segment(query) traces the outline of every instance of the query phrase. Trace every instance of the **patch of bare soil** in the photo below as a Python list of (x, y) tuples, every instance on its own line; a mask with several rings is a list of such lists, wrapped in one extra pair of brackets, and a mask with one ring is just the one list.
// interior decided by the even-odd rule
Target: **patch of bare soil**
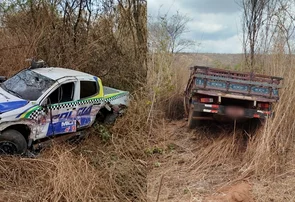
[(251, 186), (248, 182), (244, 181), (228, 186), (219, 189), (218, 192), (219, 193), (214, 194), (211, 196), (207, 197), (204, 201), (209, 202), (254, 202), (251, 192)]
[(241, 173), (239, 171), (242, 159), (238, 154), (244, 148), (237, 145), (244, 145), (236, 142), (236, 138), (232, 134), (228, 134), (224, 131), (220, 130), (222, 134), (215, 134), (210, 130), (200, 128), (196, 130), (189, 130), (186, 126), (186, 120), (164, 123), (159, 127), (158, 134), (156, 134), (149, 149), (148, 182), (148, 201), (164, 201), (177, 202), (181, 201), (186, 202), (217, 201), (227, 201), (231, 202), (240, 201), (244, 202), (248, 201), (252, 201), (250, 184), (242, 181)]

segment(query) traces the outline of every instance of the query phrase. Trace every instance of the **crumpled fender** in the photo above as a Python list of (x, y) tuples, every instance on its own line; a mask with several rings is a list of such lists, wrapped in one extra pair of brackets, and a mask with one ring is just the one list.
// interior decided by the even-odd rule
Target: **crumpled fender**
[(0, 134), (1, 136), (1, 131), (2, 131), (11, 126), (15, 125), (19, 125), (19, 124), (28, 126), (29, 127), (31, 131), (30, 138), (31, 138), (35, 135), (36, 131), (34, 129), (37, 125), (37, 124), (36, 120), (28, 119), (21, 119), (19, 120), (13, 121), (9, 121), (1, 123), (0, 126)]

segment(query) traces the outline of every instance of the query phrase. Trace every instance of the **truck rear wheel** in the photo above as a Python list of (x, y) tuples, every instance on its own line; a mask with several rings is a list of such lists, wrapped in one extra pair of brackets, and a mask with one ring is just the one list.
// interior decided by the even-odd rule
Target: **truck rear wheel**
[(189, 114), (189, 106), (187, 97), (184, 97), (184, 101), (183, 104), (184, 102), (184, 107), (185, 115), (188, 116)]
[(194, 110), (193, 105), (190, 105), (189, 109), (188, 120), (188, 125), (189, 129), (193, 129), (197, 127), (199, 122), (197, 121), (199, 120), (194, 119)]
[(25, 153), (27, 149), (27, 143), (24, 137), (21, 133), (17, 131), (12, 129), (10, 129), (3, 131), (0, 135), (0, 154), (6, 154), (10, 155), (21, 154)]

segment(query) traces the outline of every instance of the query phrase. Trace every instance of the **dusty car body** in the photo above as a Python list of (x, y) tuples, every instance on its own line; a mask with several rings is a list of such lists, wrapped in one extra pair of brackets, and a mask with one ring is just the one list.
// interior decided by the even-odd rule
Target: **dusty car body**
[(128, 92), (102, 86), (102, 80), (92, 75), (71, 69), (52, 67), (40, 68), (29, 68), (21, 71), (1, 84), (0, 93), (0, 153), (17, 154), (25, 153), (30, 148), (35, 141), (50, 137), (59, 136), (65, 134), (74, 133), (85, 128), (92, 126), (98, 116), (103, 111), (110, 114), (119, 113), (120, 109), (128, 105), (129, 96)]

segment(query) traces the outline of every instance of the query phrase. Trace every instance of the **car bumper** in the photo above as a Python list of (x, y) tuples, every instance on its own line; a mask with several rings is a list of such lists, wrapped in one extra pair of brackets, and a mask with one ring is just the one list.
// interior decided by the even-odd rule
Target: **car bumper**
[[(207, 104), (195, 102), (196, 103), (193, 103), (194, 108), (194, 112), (201, 112), (206, 113), (217, 114), (231, 117), (232, 116), (227, 113), (227, 106), (220, 105), (214, 104)], [(270, 111), (261, 110), (245, 108), (241, 108), (242, 114), (237, 115), (233, 118), (257, 118), (264, 119), (272, 115), (273, 113)]]

